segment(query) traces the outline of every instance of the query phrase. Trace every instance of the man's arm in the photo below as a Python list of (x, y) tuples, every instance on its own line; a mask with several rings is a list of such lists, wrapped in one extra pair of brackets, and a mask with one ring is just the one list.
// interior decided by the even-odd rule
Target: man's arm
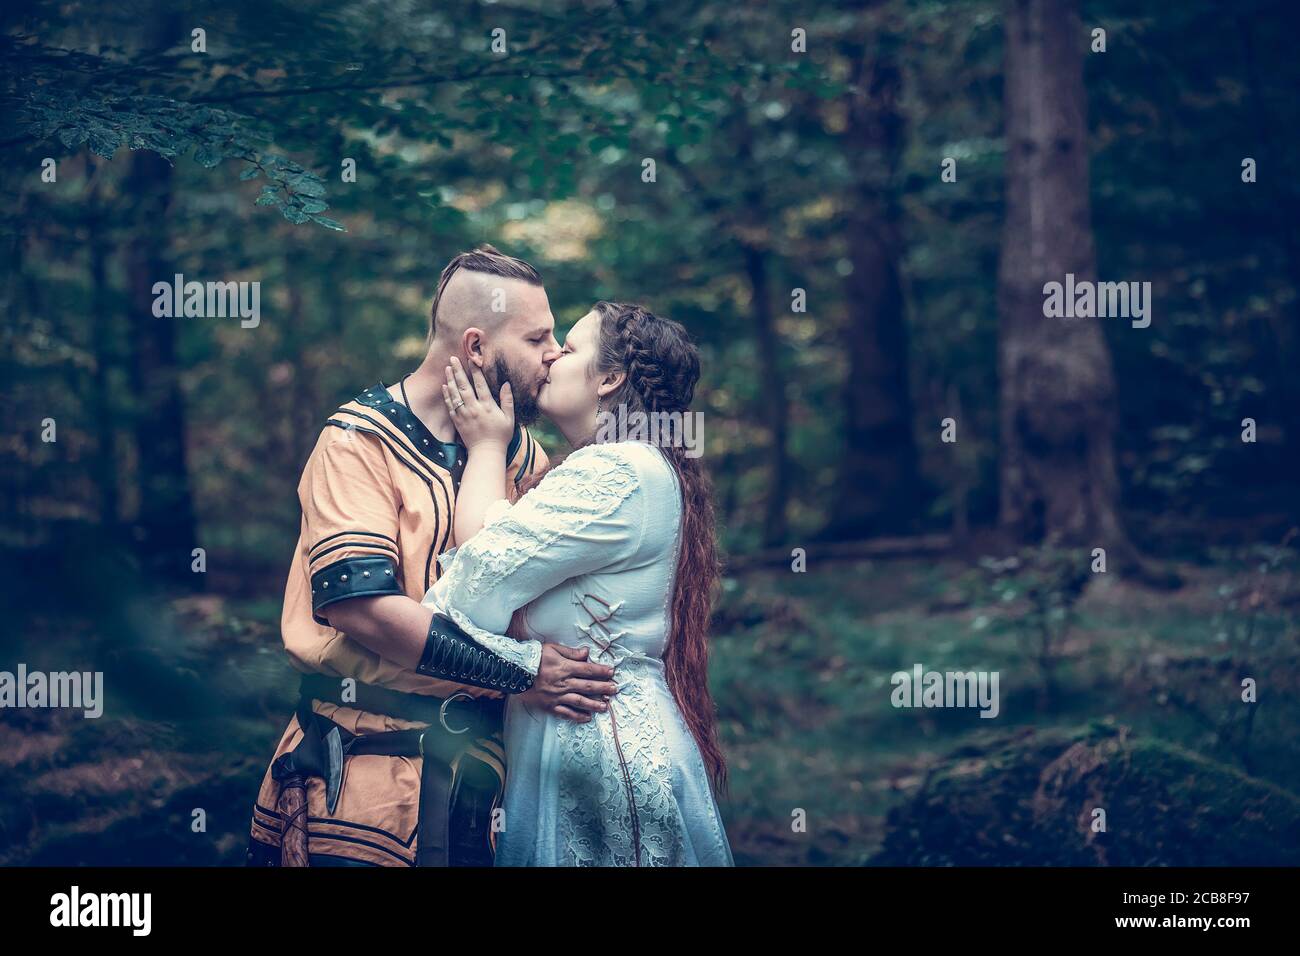
[[(377, 654), (401, 666), (431, 676), (500, 689), (509, 689), (501, 682), (526, 681), (510, 666), (464, 635), (450, 620), (402, 594), (372, 597), (358, 597), (340, 602), (328, 609), (331, 625)], [(617, 693), (613, 667), (587, 662), (588, 649), (563, 647), (550, 643), (544, 645), (537, 676), (523, 695), (532, 705), (570, 720), (590, 720), (589, 714), (608, 709), (603, 699)], [(491, 683), (466, 680), (465, 673), (490, 674)], [(455, 660), (454, 672), (448, 672), (448, 662)]]
[(432, 615), (431, 609), (404, 595), (385, 595), (376, 597), (357, 597), (337, 603), (328, 609), (330, 625), (380, 656), (413, 671), (423, 655)]

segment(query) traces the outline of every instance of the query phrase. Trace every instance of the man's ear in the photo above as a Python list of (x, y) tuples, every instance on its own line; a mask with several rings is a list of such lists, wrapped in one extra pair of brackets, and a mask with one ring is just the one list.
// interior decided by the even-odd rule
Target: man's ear
[(462, 334), (462, 349), (465, 360), (481, 369), (485, 367), (486, 362), (484, 348), (484, 338), (482, 330), (475, 327), (470, 327)]

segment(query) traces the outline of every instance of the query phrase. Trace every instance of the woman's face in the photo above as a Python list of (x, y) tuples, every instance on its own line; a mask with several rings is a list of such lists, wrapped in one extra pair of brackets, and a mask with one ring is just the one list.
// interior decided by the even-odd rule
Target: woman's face
[(593, 310), (580, 320), (568, 331), (560, 357), (551, 363), (548, 377), (538, 393), (539, 410), (563, 429), (565, 425), (594, 427), (598, 384), (601, 378), (594, 370), (600, 319)]

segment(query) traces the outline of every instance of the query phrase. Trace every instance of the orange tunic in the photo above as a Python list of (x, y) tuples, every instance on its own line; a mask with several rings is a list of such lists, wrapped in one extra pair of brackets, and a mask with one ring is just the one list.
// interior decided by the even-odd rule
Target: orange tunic
[[(500, 692), (427, 677), (382, 658), (329, 625), (330, 606), (354, 597), (402, 593), (420, 602), (440, 571), (436, 557), (450, 546), (456, 491), (466, 458), (464, 446), (442, 443), (381, 382), (341, 407), (329, 418), (305, 467), (298, 488), (302, 516), (300, 536), (286, 586), (281, 635), (291, 662), (298, 671), (324, 674), (411, 693), (445, 698), (457, 692), (499, 698)], [(376, 865), (414, 865), (416, 851), (421, 758), (357, 755), (346, 758), (341, 791), (333, 816), (327, 814), (324, 780), (308, 777), (308, 830), (311, 854)], [(362, 734), (422, 727), (428, 725), (316, 700), (313, 709), (353, 732)], [(280, 846), (279, 785), (267, 769), (253, 810), (251, 838), (270, 847)], [(510, 489), (547, 464), (546, 454), (527, 430), (518, 426), (506, 458)], [(498, 735), (476, 740), (469, 753), (491, 766), (504, 780), (504, 751)], [(271, 760), (295, 748), (303, 737), (296, 718), (291, 719)]]

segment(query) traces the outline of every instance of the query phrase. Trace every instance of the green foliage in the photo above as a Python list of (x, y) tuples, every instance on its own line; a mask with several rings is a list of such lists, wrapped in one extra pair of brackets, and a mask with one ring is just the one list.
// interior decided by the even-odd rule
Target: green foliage
[(1040, 704), (1044, 709), (1055, 706), (1059, 693), (1057, 670), (1061, 659), (1061, 649), (1076, 621), (1075, 607), (1094, 575), (1091, 569), (1092, 556), (1085, 550), (1046, 544), (1020, 549), (1018, 553), (1002, 559), (983, 557), (979, 563), (991, 576), (992, 598), (1001, 603), (1021, 602), (1026, 611), (1010, 619), (1009, 625), (1031, 648), (1043, 683)]
[[(599, 297), (641, 301), (688, 324), (705, 357), (696, 406), (706, 414), (706, 454), (728, 551), (759, 546), (773, 470), (771, 411), (779, 400), (789, 412), (789, 539), (806, 539), (834, 520), (843, 460), (850, 251), (845, 219), (864, 191), (899, 210), (915, 434), (925, 484), (935, 491), (920, 521), (946, 529), (963, 510), (974, 527), (995, 522), (998, 505), (997, 275), (1002, 207), (1001, 11), (999, 2), (803, 6), (631, 1), (594, 7), (464, 4), (444, 9), (322, 0), (308, 25), (293, 4), (233, 5), (205, 20), (212, 52), (193, 55), (179, 26), (161, 52), (144, 28), (166, 19), (87, 4), (37, 4), (20, 33), (0, 38), (7, 63), (1, 137), (17, 175), (14, 201), (0, 214), (14, 266), (0, 297), (13, 319), (1, 334), (16, 399), (51, 408), (88, 455), (110, 446), (121, 486), (116, 518), (135, 514), (132, 432), (141, 401), (132, 371), (141, 354), (124, 263), (127, 250), (159, 229), (139, 215), (144, 186), (131, 177), (134, 150), (175, 160), (163, 251), (188, 273), (236, 273), (265, 283), (269, 321), (248, 337), (202, 321), (177, 325), (175, 368), (188, 412), (191, 478), (205, 532), (236, 548), (282, 548), (295, 531), (293, 489), (307, 439), (331, 405), (370, 380), (409, 371), (438, 269), (454, 253), (486, 239), (539, 264), (561, 332)], [(1235, 174), (1237, 145), (1206, 154), (1195, 143), (1256, 143), (1259, 130), (1296, 128), (1285, 91), (1298, 66), (1277, 38), (1253, 28), (1255, 66), (1215, 46), (1215, 5), (1197, 2), (1156, 18), (1132, 16), (1121, 3), (1095, 2), (1087, 15), (1109, 25), (1112, 51), (1087, 60), (1096, 238), (1103, 276), (1154, 281), (1159, 311), (1150, 330), (1107, 329), (1119, 379), (1118, 466), (1138, 543), (1150, 549), (1202, 553), (1208, 537), (1250, 535), (1254, 522), (1281, 531), (1296, 512), (1285, 486), (1288, 376), (1282, 342), (1296, 309), (1295, 275), (1281, 223), (1297, 197), (1290, 183), (1249, 191)], [(901, 164), (892, 177), (879, 156), (850, 148), (843, 137), (849, 99), (880, 54), (892, 53), (901, 72)], [(44, 449), (15, 510), (70, 512), (103, 521), (108, 476)], [(746, 250), (762, 252), (783, 396), (765, 370)], [(266, 492), (236, 519), (222, 517), (222, 503), (251, 486)], [(960, 442), (941, 443), (937, 422), (960, 409)], [(1239, 441), (1243, 408), (1260, 419), (1260, 445)], [(1294, 138), (1278, 133), (1268, 163), (1284, 169)], [(487, 38), (497, 25), (508, 31), (509, 55), (491, 55)], [(33, 175), (46, 155), (60, 157), (57, 185)], [(791, 24), (808, 29), (808, 53), (790, 51)], [(1148, 63), (1159, 63), (1179, 82), (1148, 83)], [(657, 159), (658, 182), (641, 182), (641, 159)], [(957, 182), (940, 181), (939, 162), (957, 159)], [(339, 180), (342, 158), (356, 160), (357, 182)], [(790, 311), (793, 288), (806, 290), (808, 312)], [(272, 415), (268, 429), (239, 424), (247, 415)], [(95, 255), (106, 256), (102, 288), (91, 277)], [(1256, 12), (1280, 16), (1281, 4), (1268, 0)]]
[(328, 209), (324, 180), (295, 161), (263, 151), (270, 136), (247, 117), (222, 109), (128, 89), (113, 83), (76, 89), (60, 84), (61, 76), (43, 76), (37, 72), (26, 75), (27, 87), (14, 94), (18, 114), (17, 131), (49, 146), (56, 142), (72, 152), (83, 146), (108, 161), (122, 148), (153, 151), (168, 159), (190, 152), (201, 167), (213, 169), (229, 157), (249, 164), (240, 175), (241, 182), (263, 175), (268, 181), (255, 204), (276, 206), (288, 221), (297, 225), (310, 220), (331, 229), (343, 231), (343, 225), (319, 214)]
[[(1254, 570), (1223, 583), (1215, 590), (1219, 605), (1210, 621), (1215, 640), (1209, 647), (1146, 660), (1144, 670), (1160, 704), (1175, 708), (1193, 718), (1204, 731), (1202, 744), (1208, 751), (1225, 753), (1249, 772), (1258, 772), (1260, 758), (1251, 744), (1260, 708), (1271, 699), (1271, 709), (1278, 707), (1278, 688), (1294, 681), (1300, 670), (1293, 637), (1300, 620), (1295, 609), (1300, 602), (1300, 555), (1291, 544), (1297, 533), (1294, 529), (1278, 545), (1256, 545), (1247, 556), (1256, 564)], [(1246, 681), (1253, 682), (1253, 699), (1245, 699)]]

